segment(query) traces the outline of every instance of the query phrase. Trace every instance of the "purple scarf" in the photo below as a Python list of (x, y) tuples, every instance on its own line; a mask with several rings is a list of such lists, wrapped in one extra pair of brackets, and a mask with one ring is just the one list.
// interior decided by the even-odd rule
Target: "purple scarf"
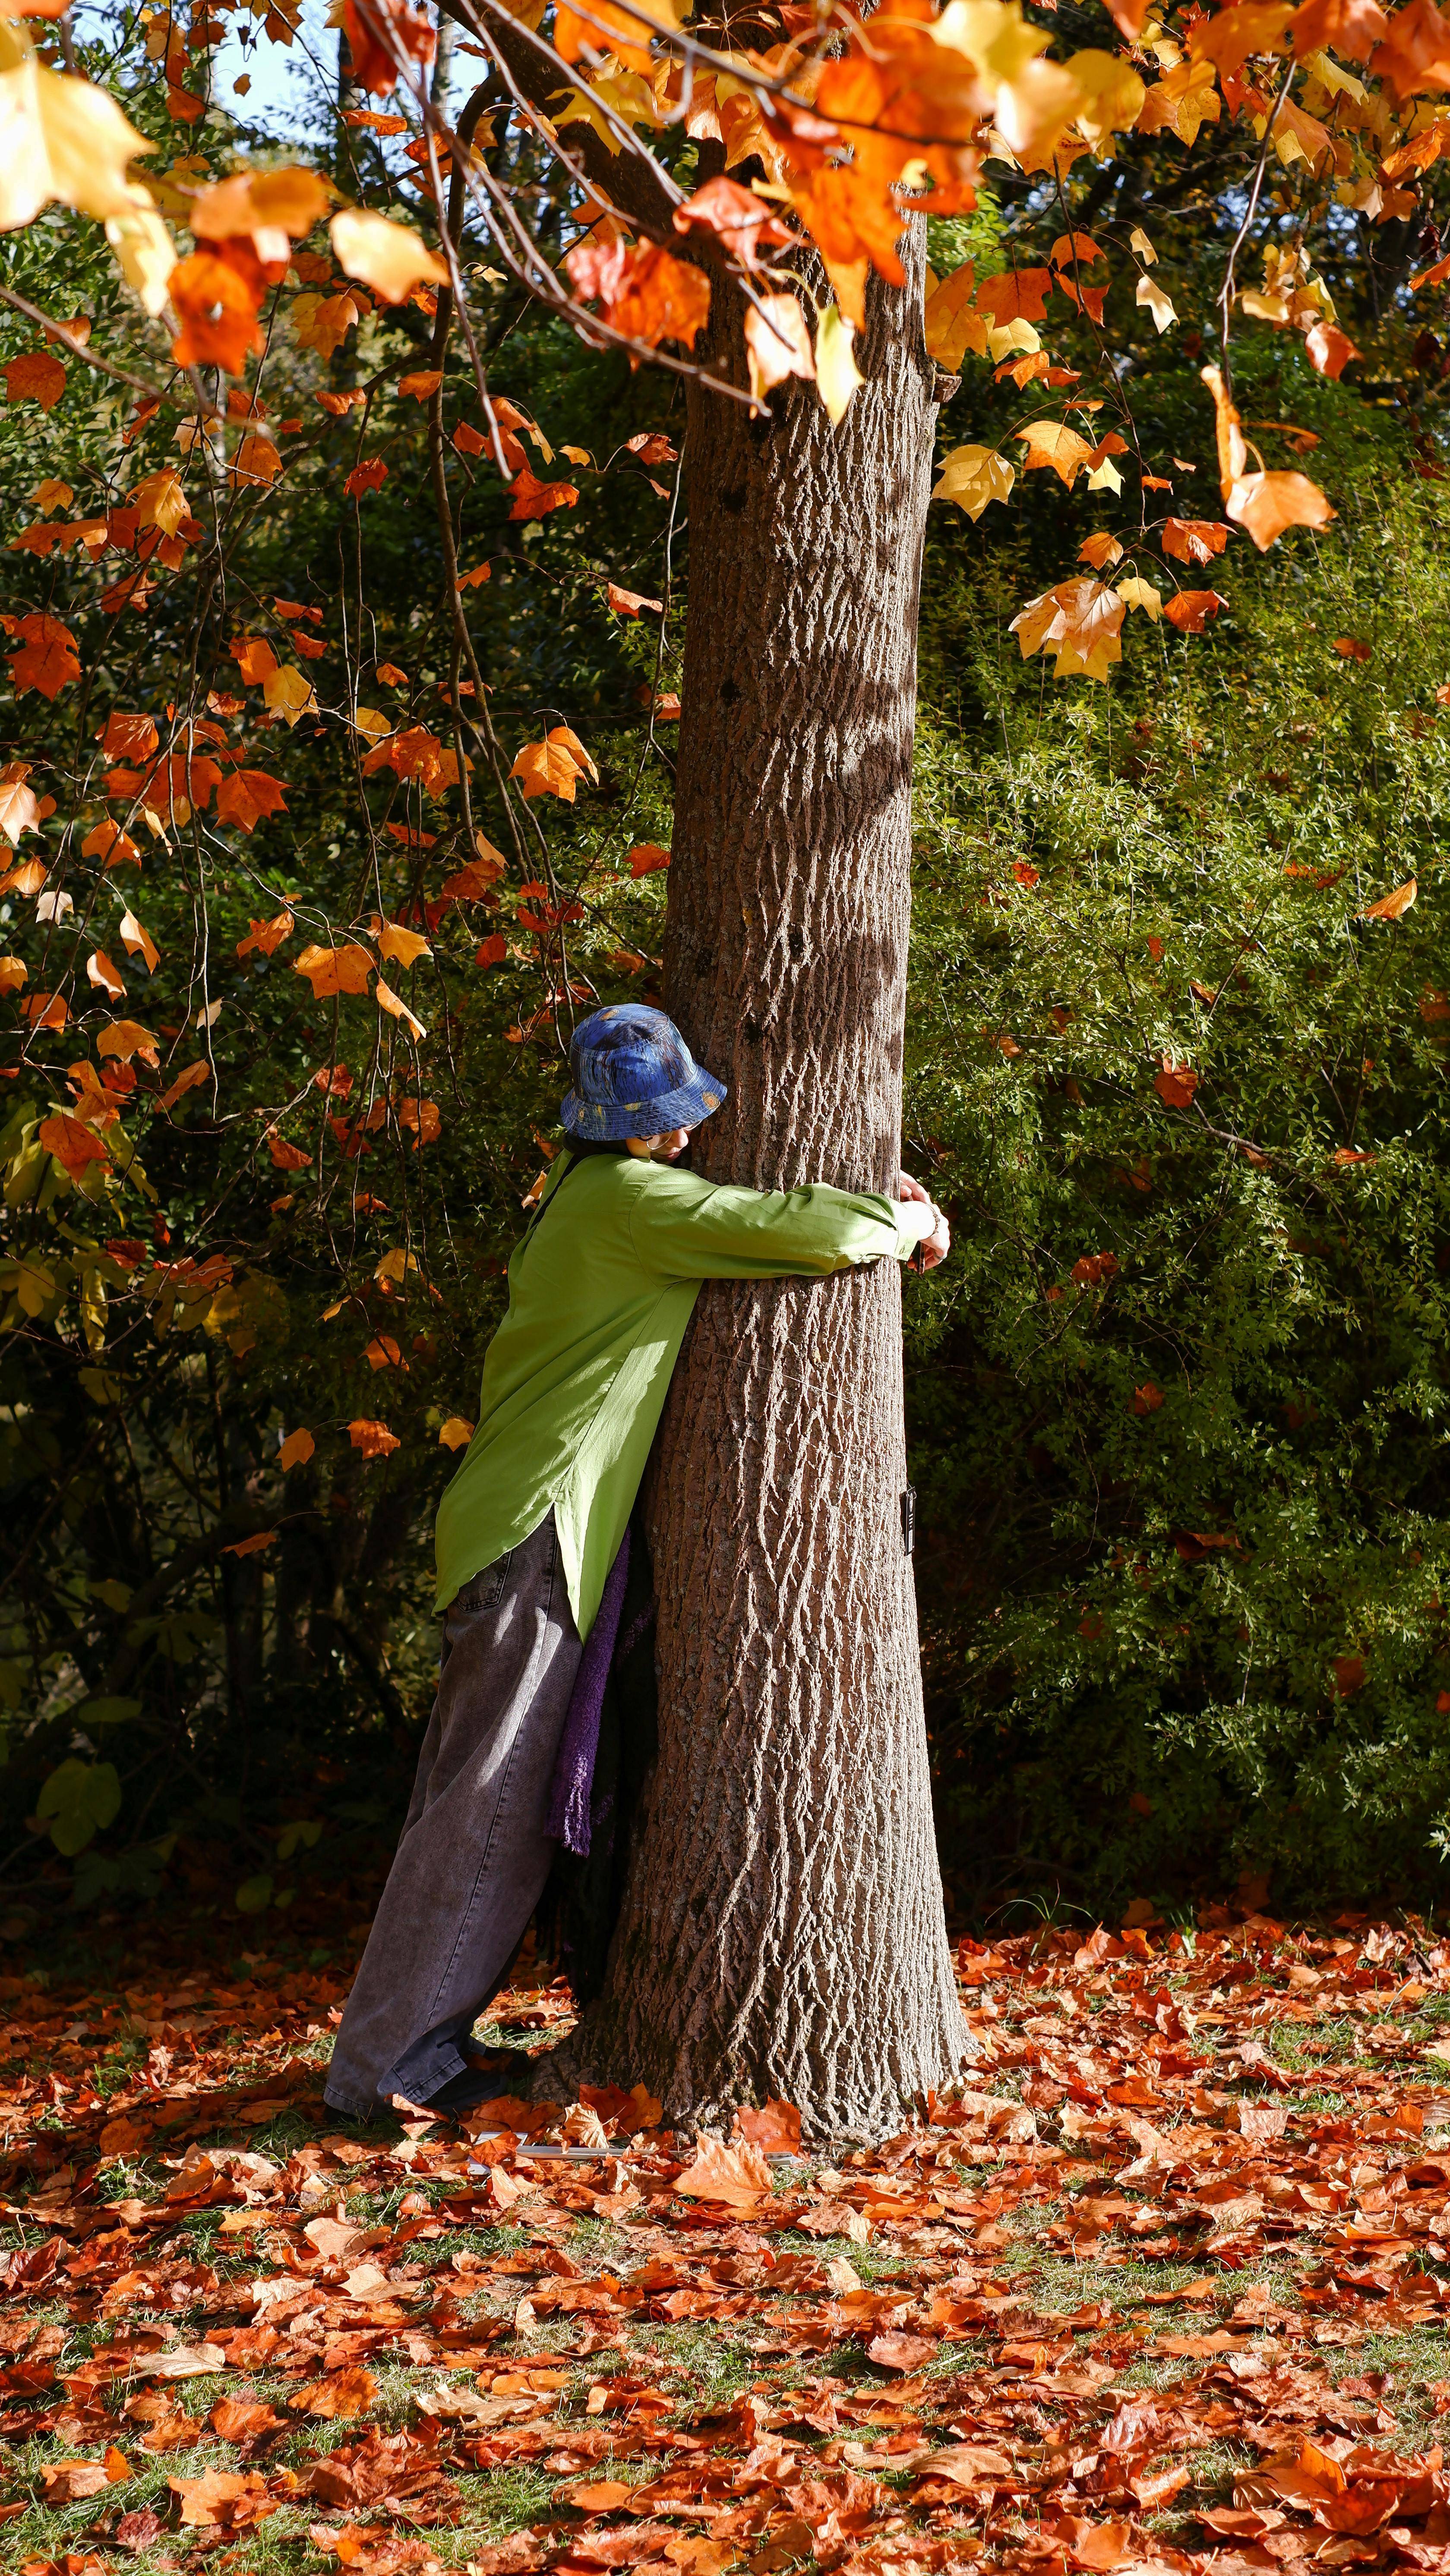
[(619, 1633), (629, 1566), (630, 1542), (627, 1528), (605, 1585), (596, 1618), (584, 1647), (557, 1756), (545, 1831), (577, 1856), (588, 1856), (591, 1842), (591, 1796), (605, 1690)]

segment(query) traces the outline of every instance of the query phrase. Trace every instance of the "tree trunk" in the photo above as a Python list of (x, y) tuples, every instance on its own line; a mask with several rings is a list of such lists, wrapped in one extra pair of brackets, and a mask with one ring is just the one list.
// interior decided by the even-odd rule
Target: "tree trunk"
[[(890, 1260), (826, 1281), (706, 1285), (662, 1424), (653, 1536), (659, 1607), (661, 1754), (605, 1994), (579, 2035), (592, 2070), (651, 2086), (673, 2117), (708, 2123), (772, 2094), (798, 2104), (813, 2138), (866, 2141), (897, 2127), (917, 2090), (954, 2081), (969, 2050), (954, 1988), (933, 1830), (911, 1564), (903, 1543), (904, 1444), (898, 1267)], [(861, 390), (836, 431), (809, 385), (778, 389), (767, 421), (692, 386), (688, 440), (689, 584), (679, 779), (665, 949), (666, 1000), (700, 1058), (730, 1082), (728, 1105), (696, 1137), (694, 1167), (719, 1180), (772, 1188), (813, 1180), (890, 1191), (899, 1165), (918, 589), (934, 425), (933, 376), (921, 330), (922, 225), (913, 224), (904, 293), (871, 282)], [(715, 275), (713, 335), (744, 382), (739, 298)]]

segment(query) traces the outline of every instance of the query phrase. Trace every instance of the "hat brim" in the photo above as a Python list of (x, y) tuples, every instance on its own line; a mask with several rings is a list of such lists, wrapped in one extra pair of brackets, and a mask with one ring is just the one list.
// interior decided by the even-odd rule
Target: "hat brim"
[(599, 1103), (582, 1100), (574, 1090), (567, 1093), (561, 1103), (560, 1118), (566, 1133), (590, 1142), (615, 1141), (666, 1134), (680, 1127), (694, 1128), (716, 1111), (728, 1094), (725, 1083), (699, 1066), (690, 1082), (669, 1093), (637, 1103)]

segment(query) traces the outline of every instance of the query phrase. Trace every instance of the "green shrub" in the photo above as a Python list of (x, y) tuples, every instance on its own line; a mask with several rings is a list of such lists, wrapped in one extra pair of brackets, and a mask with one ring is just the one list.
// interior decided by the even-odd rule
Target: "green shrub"
[[(929, 1288), (909, 1287), (909, 1392), (923, 1532), (919, 1569), (947, 1869), (964, 1904), (1057, 1894), (1084, 1907), (1268, 1877), (1277, 1898), (1434, 1893), (1450, 1847), (1450, 1642), (1442, 1602), (1450, 1544), (1445, 1448), (1450, 1247), (1449, 1009), (1442, 848), (1450, 794), (1450, 721), (1435, 696), (1450, 674), (1443, 491), (1370, 462), (1333, 477), (1342, 516), (1321, 540), (1292, 539), (1258, 565), (1234, 549), (1230, 613), (1192, 642), (1138, 620), (1111, 690), (1047, 678), (1004, 631), (1027, 593), (1062, 574), (1031, 569), (1031, 522), (938, 538), (952, 569), (932, 582), (922, 743), (908, 1139), (953, 1210), (958, 1257)], [(1364, 920), (1364, 908), (1415, 876), (1419, 899), (1398, 919)]]

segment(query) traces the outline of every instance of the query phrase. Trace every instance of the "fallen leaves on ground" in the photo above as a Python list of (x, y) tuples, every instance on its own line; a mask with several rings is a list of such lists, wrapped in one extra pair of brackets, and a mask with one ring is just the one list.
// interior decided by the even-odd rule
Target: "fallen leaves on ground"
[[(1138, 1905), (1125, 1928), (960, 1943), (963, 2002), (982, 2053), (965, 2090), (920, 2103), (917, 2118), (878, 2151), (813, 2152), (789, 2103), (742, 2114), (731, 2137), (676, 2135), (644, 2088), (595, 2088), (553, 2104), (504, 2095), (456, 2129), (407, 2110), (361, 2131), (322, 2103), (322, 2073), (349, 1977), (336, 1954), (228, 1955), (208, 1925), (173, 1972), (151, 1948), (122, 1989), (65, 1983), (45, 1970), (0, 1981), (8, 2021), (0, 2429), (13, 2453), (6, 2562), (44, 2576), (283, 2550), (286, 2565), (398, 2576), (466, 2562), (483, 2576), (651, 2567), (661, 2576), (764, 2576), (801, 2562), (849, 2576), (938, 2576), (968, 2564), (1031, 2576), (1126, 2568), (1183, 2576), (1271, 2576), (1303, 2566), (1442, 2576), (1450, 2560), (1450, 2486), (1439, 2444), (1450, 2262), (1450, 1944), (1351, 1915), (1308, 1933), (1222, 1909), (1175, 1931)], [(569, 2025), (566, 1989), (524, 1977), (491, 2013), (492, 2036), (545, 2048)]]

